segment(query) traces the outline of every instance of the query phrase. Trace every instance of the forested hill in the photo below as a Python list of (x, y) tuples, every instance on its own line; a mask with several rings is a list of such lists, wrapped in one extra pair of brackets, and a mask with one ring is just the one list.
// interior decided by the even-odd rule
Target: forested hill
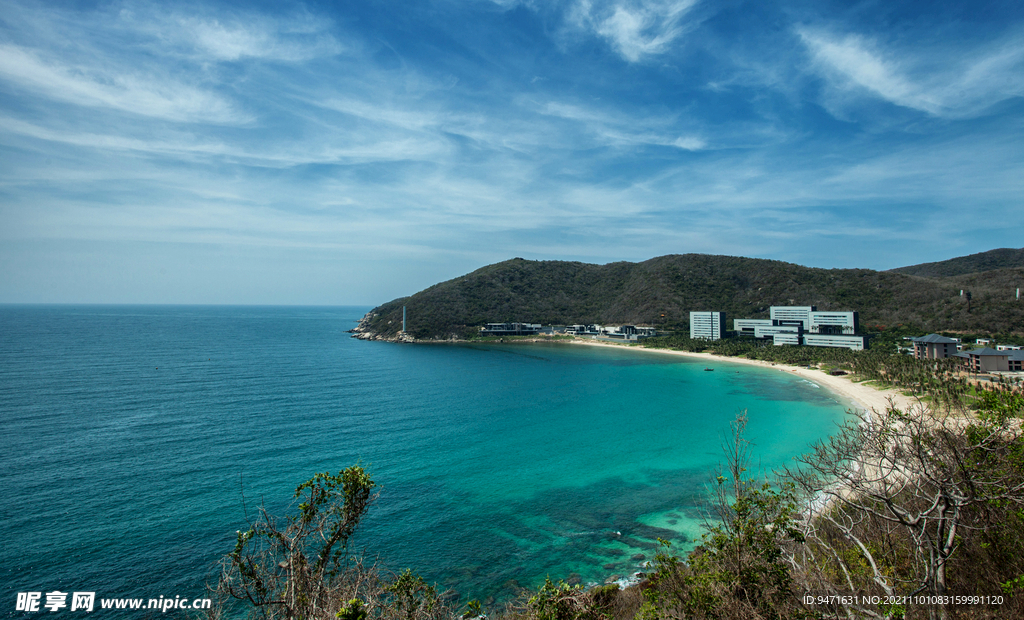
[[(944, 277), (926, 277), (891, 271), (810, 268), (774, 260), (695, 254), (661, 256), (639, 263), (620, 262), (603, 265), (557, 261), (531, 261), (518, 258), (494, 264), (375, 308), (367, 328), (384, 337), (395, 336), (402, 326), (402, 305), (407, 306), (407, 333), (417, 338), (463, 337), (475, 333), (483, 323), (513, 321), (552, 324), (590, 323), (651, 325), (664, 328), (687, 327), (690, 310), (726, 311), (730, 330), (733, 318), (767, 318), (770, 305), (815, 305), (820, 310), (858, 310), (862, 327), (905, 325), (930, 331), (980, 331), (986, 333), (1024, 333), (1024, 302), (1015, 301), (1015, 288), (1024, 286), (1024, 267), (1014, 267)], [(959, 293), (962, 288), (972, 292), (971, 309)]]
[(936, 262), (898, 268), (891, 271), (912, 275), (931, 277), (955, 276), (1007, 268), (1024, 268), (1024, 249), (1015, 249), (1001, 248), (967, 256)]

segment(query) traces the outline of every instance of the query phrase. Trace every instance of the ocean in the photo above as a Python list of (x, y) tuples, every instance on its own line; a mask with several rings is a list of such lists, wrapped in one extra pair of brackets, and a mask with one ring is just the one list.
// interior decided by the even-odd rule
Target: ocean
[(849, 404), (814, 383), (773, 370), (719, 362), (707, 373), (704, 362), (661, 353), (564, 344), (456, 344), (414, 345), (358, 341), (347, 334), (368, 307), (0, 306), (0, 567), (10, 616), (18, 591), (97, 591), (97, 597), (202, 597), (217, 565), (260, 504), (276, 515), (288, 512), (295, 487), (315, 473), (362, 464), (380, 486), (380, 495), (353, 541), (354, 548), (396, 570), (411, 568), (442, 588), (456, 589), (464, 600), (502, 601), (521, 587), (535, 588), (548, 576), (595, 583), (628, 578), (653, 556), (658, 536), (682, 552), (700, 538), (705, 486), (723, 459), (721, 444), (738, 412), (746, 410), (754, 469), (765, 471), (785, 464), (836, 428)]

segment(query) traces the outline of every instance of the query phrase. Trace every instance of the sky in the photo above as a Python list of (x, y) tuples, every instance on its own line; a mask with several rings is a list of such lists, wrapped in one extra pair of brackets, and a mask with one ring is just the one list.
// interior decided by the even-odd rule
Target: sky
[(379, 304), (511, 257), (605, 263), (692, 252), (776, 259), (814, 267), (885, 269), (1024, 244), (1024, 3), (1008, 2), (892, 2), (656, 0), (464, 0), (288, 2), (0, 2), (0, 303)]

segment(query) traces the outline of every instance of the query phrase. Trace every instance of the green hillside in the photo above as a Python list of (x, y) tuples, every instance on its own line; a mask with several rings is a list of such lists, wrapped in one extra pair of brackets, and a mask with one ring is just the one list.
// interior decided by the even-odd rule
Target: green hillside
[[(1015, 287), (1024, 287), (1024, 266), (942, 277), (926, 277), (893, 271), (857, 269), (816, 269), (779, 261), (712, 255), (688, 254), (657, 257), (640, 263), (619, 262), (603, 265), (558, 261), (531, 261), (518, 258), (494, 264), (377, 307), (367, 327), (382, 336), (394, 336), (401, 328), (403, 304), (408, 310), (407, 332), (417, 338), (446, 338), (472, 335), (486, 322), (516, 321), (549, 324), (595, 323), (652, 325), (668, 329), (688, 326), (688, 312), (696, 310), (726, 311), (730, 329), (732, 318), (767, 318), (770, 305), (815, 305), (820, 310), (857, 310), (863, 327), (903, 325), (930, 331), (978, 331), (988, 333), (1024, 333), (1024, 303), (1014, 299)], [(962, 288), (972, 291), (971, 309), (959, 293)]]
[(955, 276), (1009, 268), (1024, 268), (1024, 249), (1015, 249), (1001, 248), (967, 256), (954, 258), (948, 260), (898, 268), (890, 271), (911, 275), (927, 277), (936, 277)]

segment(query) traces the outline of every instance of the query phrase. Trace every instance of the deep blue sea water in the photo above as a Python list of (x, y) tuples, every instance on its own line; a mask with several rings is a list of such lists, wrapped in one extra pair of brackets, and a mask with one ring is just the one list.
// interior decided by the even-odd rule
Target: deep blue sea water
[(723, 363), (705, 373), (705, 362), (656, 353), (561, 344), (471, 345), (408, 345), (357, 341), (347, 334), (367, 307), (0, 306), (0, 557), (6, 613), (12, 614), (17, 591), (85, 590), (109, 597), (205, 596), (203, 586), (246, 522), (243, 499), (250, 512), (261, 501), (274, 513), (287, 511), (295, 486), (315, 473), (362, 463), (381, 486), (380, 497), (354, 544), (397, 570), (407, 566), (469, 598), (506, 597), (518, 586), (536, 587), (547, 576), (594, 582), (638, 571), (637, 553), (651, 558), (656, 536), (683, 547), (700, 536), (698, 505), (710, 473), (722, 459), (720, 444), (739, 409), (747, 409), (753, 457), (764, 468), (780, 466), (835, 429), (847, 405), (822, 388), (782, 372)]

